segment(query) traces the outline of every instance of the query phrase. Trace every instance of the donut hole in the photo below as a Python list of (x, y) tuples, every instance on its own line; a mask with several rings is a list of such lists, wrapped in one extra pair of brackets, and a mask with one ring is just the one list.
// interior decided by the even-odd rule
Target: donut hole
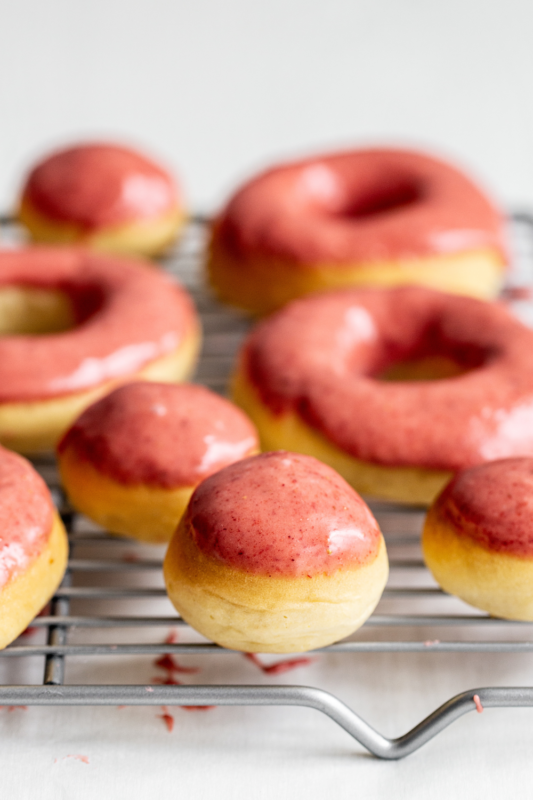
[(69, 296), (64, 292), (58, 290), (30, 287), (9, 286), (0, 288), (0, 335), (34, 335), (55, 333), (68, 330), (75, 326), (77, 318), (73, 304)]
[(471, 370), (447, 355), (427, 355), (394, 363), (390, 365), (378, 375), (379, 380), (386, 381), (404, 381), (437, 380), (455, 377), (466, 373)]
[(347, 200), (337, 212), (340, 216), (358, 220), (398, 211), (421, 201), (426, 193), (421, 183), (416, 181), (411, 178), (402, 176), (391, 176), (386, 179), (365, 188)]
[(460, 342), (452, 342), (444, 338), (439, 330), (428, 330), (414, 346), (403, 351), (388, 355), (384, 360), (384, 364), (373, 377), (383, 381), (430, 381), (448, 379), (460, 376), (478, 369), (484, 365), (490, 357), (490, 353), (483, 347), (476, 344)]

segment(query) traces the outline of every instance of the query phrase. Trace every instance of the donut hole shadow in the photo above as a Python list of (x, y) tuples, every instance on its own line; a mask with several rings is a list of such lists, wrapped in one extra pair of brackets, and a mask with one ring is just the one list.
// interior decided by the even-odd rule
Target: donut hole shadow
[(364, 189), (351, 197), (338, 211), (338, 215), (353, 220), (360, 220), (397, 212), (420, 202), (424, 197), (426, 193), (423, 185), (409, 177), (391, 175), (377, 183)]
[(383, 354), (381, 362), (371, 377), (381, 381), (431, 381), (455, 378), (474, 371), (484, 366), (490, 359), (490, 354), (482, 345), (452, 341), (443, 336), (438, 325), (429, 325), (422, 335), (413, 342), (405, 341), (403, 347)]
[(0, 288), (0, 336), (19, 335), (43, 335), (71, 330), (77, 323), (76, 314), (71, 300), (67, 294), (59, 290), (17, 286), (9, 286)]

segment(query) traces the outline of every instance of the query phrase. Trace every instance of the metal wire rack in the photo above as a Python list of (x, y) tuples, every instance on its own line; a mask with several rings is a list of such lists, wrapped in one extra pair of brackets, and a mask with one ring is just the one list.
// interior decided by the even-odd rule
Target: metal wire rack
[[(108, 535), (69, 508), (61, 489), (53, 459), (36, 461), (36, 466), (48, 482), (69, 534), (70, 554), (68, 571), (48, 610), (32, 622), (32, 643), (24, 636), (0, 653), (0, 663), (6, 659), (41, 660), (43, 681), (21, 685), (0, 685), (0, 704), (10, 705), (269, 705), (308, 706), (329, 716), (375, 756), (396, 760), (414, 751), (462, 715), (481, 706), (533, 706), (533, 688), (477, 688), (455, 696), (403, 736), (391, 740), (379, 734), (333, 694), (316, 688), (296, 685), (178, 685), (102, 683), (75, 685), (68, 682), (69, 663), (76, 657), (102, 656), (113, 660), (133, 656), (235, 654), (199, 637), (178, 617), (167, 600), (161, 577), (161, 550)], [(369, 621), (354, 636), (318, 651), (348, 654), (395, 652), (408, 653), (425, 652), (484, 653), (533, 652), (533, 625), (494, 619), (467, 606), (441, 591), (425, 568), (420, 554), (419, 537), (424, 514), (422, 510), (377, 503), (372, 506), (386, 538), (392, 572), (381, 602)], [(250, 325), (248, 319), (219, 305), (202, 287), (199, 267), (205, 232), (201, 218), (192, 222), (178, 250), (164, 263), (192, 292), (203, 321), (204, 343), (196, 380), (223, 394), (236, 351)], [(513, 290), (530, 283), (533, 258), (533, 217), (519, 211), (510, 217), (515, 255), (507, 290), (512, 298)], [(159, 630), (179, 626), (179, 642), (154, 641)], [(515, 304), (517, 313), (531, 322), (531, 304), (522, 298)], [(134, 641), (122, 643), (123, 636), (133, 635)]]

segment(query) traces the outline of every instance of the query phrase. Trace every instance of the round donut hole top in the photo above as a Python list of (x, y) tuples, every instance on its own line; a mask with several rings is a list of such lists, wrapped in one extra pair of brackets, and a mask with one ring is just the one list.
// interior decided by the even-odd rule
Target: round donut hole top
[[(412, 340), (403, 341), (401, 348), (386, 346), (380, 354), (376, 353), (368, 373), (369, 377), (382, 381), (418, 381), (447, 379), (462, 375), (482, 367), (490, 357), (490, 351), (477, 344), (455, 341), (442, 331), (437, 323), (428, 325), (425, 331), (414, 331), (415, 335)], [(358, 356), (354, 355), (354, 366), (360, 373), (361, 365)]]

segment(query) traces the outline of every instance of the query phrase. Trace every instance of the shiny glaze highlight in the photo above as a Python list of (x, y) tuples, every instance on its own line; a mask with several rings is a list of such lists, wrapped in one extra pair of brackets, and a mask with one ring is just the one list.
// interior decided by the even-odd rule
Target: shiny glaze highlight
[(0, 338), (0, 402), (39, 400), (78, 392), (122, 376), (134, 373), (150, 362), (174, 351), (191, 331), (197, 329), (196, 315), (192, 301), (184, 290), (169, 276), (157, 272), (137, 261), (95, 254), (75, 248), (54, 248), (37, 247), (0, 252), (0, 287), (15, 286), (55, 290), (64, 293), (72, 303), (76, 326), (68, 331), (45, 335), (7, 335)]
[(59, 453), (71, 447), (79, 458), (88, 461), (98, 470), (123, 484), (145, 484), (169, 489), (194, 486), (214, 472), (258, 450), (259, 446), (256, 432), (251, 422), (236, 406), (202, 386), (190, 384), (175, 385), (155, 383), (136, 382), (120, 387), (87, 409), (67, 432), (59, 445)]
[[(414, 466), (453, 471), (471, 465), (500, 458), (533, 453), (533, 332), (513, 317), (504, 306), (417, 287), (404, 287), (387, 290), (347, 290), (298, 300), (260, 324), (249, 337), (242, 354), (243, 370), (269, 409), (276, 414), (294, 411), (310, 426), (347, 453), (365, 461), (394, 466)], [(462, 373), (447, 379), (386, 382), (378, 377), (397, 362), (434, 355), (449, 357), (460, 365)]]
[(40, 555), (47, 543), (52, 529), (53, 519), (53, 506), (49, 492), (43, 480), (26, 460), (17, 454), (0, 447), (0, 588), (19, 574)]
[(364, 502), (334, 470), (311, 457), (277, 450), (247, 459), (226, 468), (202, 482), (192, 496), (187, 514), (193, 539), (204, 554), (234, 568), (255, 574), (274, 576), (302, 577), (333, 573), (341, 569), (354, 568), (374, 560), (379, 550), (381, 535), (375, 519)]
[(505, 244), (501, 214), (470, 179), (449, 164), (423, 154), (393, 149), (368, 149), (310, 158), (267, 170), (244, 185), (229, 202), (216, 221), (217, 236), (229, 253), (243, 262), (260, 256), (275, 259), (282, 259), (303, 266), (384, 262), (477, 250), (487, 248), (497, 250), (505, 261)]
[(150, 220), (172, 212), (182, 204), (178, 189), (172, 177), (163, 169), (145, 156), (129, 148), (107, 143), (79, 144), (59, 151), (38, 163), (30, 173), (23, 191), (23, 200), (29, 203), (37, 212), (55, 221), (73, 223), (89, 231), (138, 220)]

